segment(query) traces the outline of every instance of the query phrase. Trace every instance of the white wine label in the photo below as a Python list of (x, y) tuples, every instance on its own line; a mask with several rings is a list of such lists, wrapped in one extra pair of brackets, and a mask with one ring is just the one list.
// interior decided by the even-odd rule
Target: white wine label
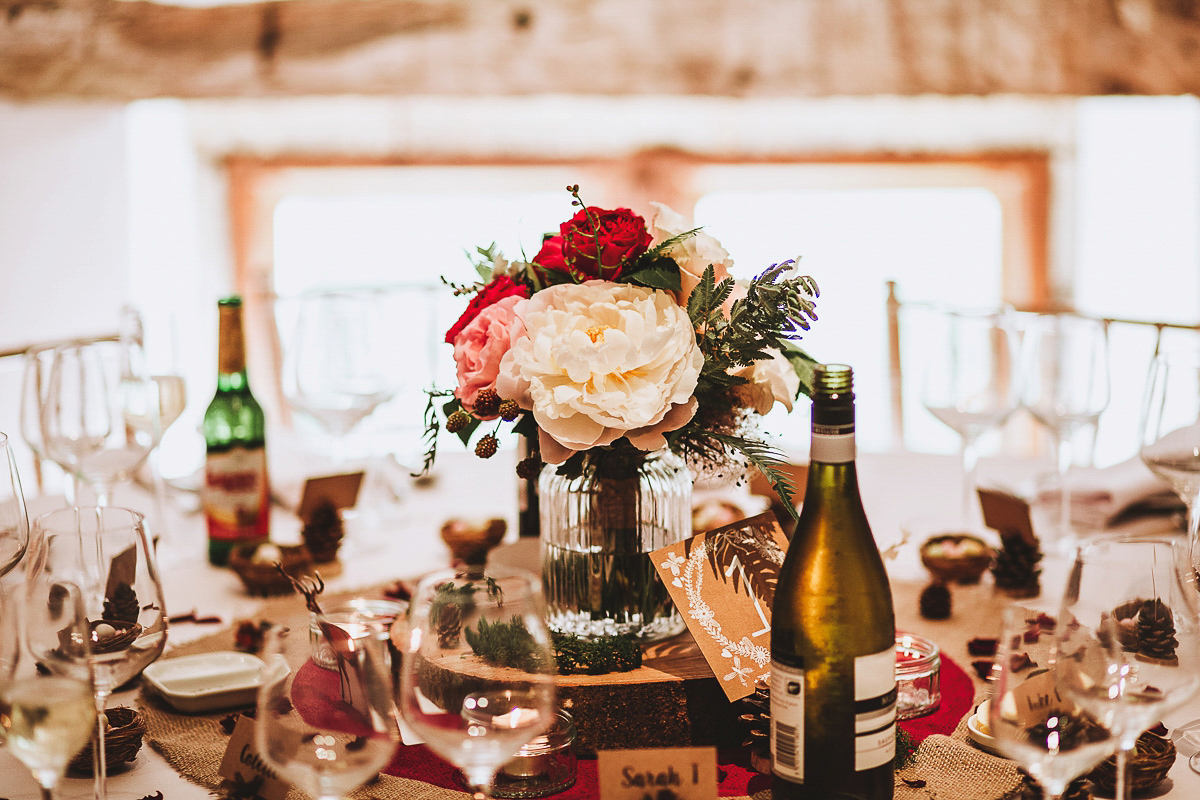
[(862, 771), (881, 766), (893, 760), (895, 752), (895, 732), (897, 692), (895, 676), (895, 652), (893, 647), (878, 653), (857, 657), (855, 661), (855, 717), (856, 771)]
[(812, 461), (823, 463), (844, 463), (854, 461), (856, 457), (856, 448), (855, 437), (852, 427), (850, 433), (838, 433), (834, 434), (820, 433), (814, 425), (810, 449), (810, 457)]
[(269, 502), (266, 455), (265, 449), (261, 447), (251, 449), (235, 447), (225, 452), (208, 454), (206, 461), (203, 506), (208, 520), (209, 534), (212, 539), (229, 540), (266, 537), (268, 528)]
[(770, 684), (770, 716), (771, 720), (770, 743), (774, 773), (797, 782), (803, 782), (804, 772), (803, 738), (804, 734), (804, 672), (772, 660)]

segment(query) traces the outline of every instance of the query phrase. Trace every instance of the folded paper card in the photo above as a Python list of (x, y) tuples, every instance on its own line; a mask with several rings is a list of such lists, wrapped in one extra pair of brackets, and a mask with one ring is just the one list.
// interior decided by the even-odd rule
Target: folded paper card
[(651, 553), (652, 561), (704, 656), (730, 701), (753, 694), (756, 679), (769, 677), (770, 668), (770, 616), (774, 593), (788, 543), (773, 513), (767, 512), (690, 538)]

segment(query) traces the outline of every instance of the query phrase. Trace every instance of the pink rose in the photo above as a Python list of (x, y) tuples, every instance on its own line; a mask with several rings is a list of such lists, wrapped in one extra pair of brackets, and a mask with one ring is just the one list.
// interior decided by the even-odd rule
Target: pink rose
[[(712, 265), (716, 283), (729, 276), (733, 261), (729, 254), (715, 238), (700, 229), (674, 245), (665, 253), (679, 265), (681, 281), (681, 290), (678, 294), (678, 302), (686, 308), (688, 298), (700, 281), (706, 268)], [(656, 246), (667, 240), (680, 235), (695, 228), (681, 215), (662, 203), (652, 202), (655, 211), (650, 220), (649, 225), (652, 236), (652, 246)], [(727, 317), (734, 301), (740, 295), (735, 287), (735, 293), (723, 306)], [(744, 287), (740, 294), (745, 295)]]
[(453, 343), (453, 356), (457, 366), (458, 387), (454, 393), (465, 407), (472, 408), (479, 392), (485, 389), (494, 388), (501, 361), (513, 341), (524, 333), (524, 326), (520, 314), (521, 305), (527, 301), (519, 295), (510, 295), (484, 308), (462, 330)]

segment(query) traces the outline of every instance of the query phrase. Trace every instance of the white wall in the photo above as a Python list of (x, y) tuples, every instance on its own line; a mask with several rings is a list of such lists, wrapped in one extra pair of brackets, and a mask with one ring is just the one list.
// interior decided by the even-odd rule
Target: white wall
[(126, 273), (128, 254), (128, 193), (126, 179), (124, 106), (114, 105), (18, 105), (0, 102), (0, 308), (0, 349), (57, 337), (115, 330), (118, 310), (126, 297)]

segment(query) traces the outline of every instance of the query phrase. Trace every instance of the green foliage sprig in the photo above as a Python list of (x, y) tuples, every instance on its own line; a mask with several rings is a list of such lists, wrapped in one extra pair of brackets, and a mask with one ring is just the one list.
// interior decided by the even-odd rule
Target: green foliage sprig
[[(552, 642), (558, 674), (602, 674), (631, 671), (642, 666), (642, 651), (638, 642), (631, 636), (603, 636), (588, 640), (573, 634), (552, 632)], [(489, 622), (482, 618), (474, 630), (467, 628), (463, 631), (464, 637), (474, 653), (482, 660), (494, 666), (510, 667), (532, 672), (545, 672), (545, 666), (538, 657), (539, 650), (533, 637), (520, 617), (515, 616), (509, 621)]]

